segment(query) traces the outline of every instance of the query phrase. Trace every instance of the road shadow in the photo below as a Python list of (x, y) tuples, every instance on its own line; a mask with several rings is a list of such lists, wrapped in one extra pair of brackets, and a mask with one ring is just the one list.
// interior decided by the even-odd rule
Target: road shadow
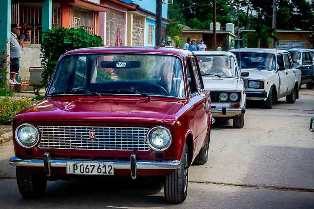
[(130, 179), (130, 177), (107, 177), (103, 178), (99, 177), (88, 177), (84, 178), (79, 178), (66, 181), (61, 181), (49, 182), (46, 194), (38, 200), (29, 200), (19, 199), (17, 204), (28, 205), (34, 207), (39, 206), (43, 204), (52, 205), (58, 202), (58, 205), (68, 204), (73, 202), (73, 205), (90, 204), (92, 209), (103, 205), (103, 208), (122, 208), (126, 205), (129, 207), (153, 207), (166, 205), (163, 198), (161, 178), (141, 178), (135, 181)]

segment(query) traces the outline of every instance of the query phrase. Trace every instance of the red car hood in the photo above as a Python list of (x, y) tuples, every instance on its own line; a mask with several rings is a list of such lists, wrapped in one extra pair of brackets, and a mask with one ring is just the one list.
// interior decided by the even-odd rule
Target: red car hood
[(81, 121), (82, 122), (86, 121), (93, 122), (132, 122), (159, 122), (174, 121), (180, 109), (186, 104), (186, 100), (180, 100), (172, 98), (167, 98), (153, 97), (149, 98), (143, 97), (109, 96), (100, 97), (94, 96), (69, 96), (67, 97), (55, 97), (49, 98), (26, 110), (18, 114), (15, 119), (16, 122), (47, 122)]

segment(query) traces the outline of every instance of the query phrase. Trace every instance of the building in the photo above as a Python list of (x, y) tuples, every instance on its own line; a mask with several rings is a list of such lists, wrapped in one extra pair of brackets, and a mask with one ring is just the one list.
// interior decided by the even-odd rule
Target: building
[[(282, 49), (299, 48), (313, 48), (313, 31), (301, 30), (285, 30), (277, 29), (276, 31), (277, 43), (277, 47)], [(271, 47), (271, 43), (259, 43), (256, 35), (256, 31), (254, 30), (241, 30), (240, 33), (240, 47), (246, 47), (253, 48), (258, 47), (267, 48)]]
[[(213, 31), (211, 30), (206, 30), (192, 29), (186, 26), (184, 26), (182, 33), (182, 38), (185, 42), (189, 37), (192, 40), (198, 41), (203, 40), (206, 45), (207, 45), (207, 49), (214, 49), (213, 44)], [(220, 30), (220, 26), (216, 32), (216, 47), (220, 47), (224, 50), (228, 50), (232, 48), (234, 48), (235, 38), (236, 37), (232, 30), (228, 31), (224, 30)]]
[[(127, 23), (129, 24), (128, 29), (130, 30), (128, 33), (129, 40), (128, 41), (129, 46), (142, 46), (142, 44), (145, 46), (155, 46), (155, 42), (156, 36), (155, 38), (156, 28), (156, 0), (121, 0), (124, 2), (131, 4), (137, 5), (137, 8), (135, 12), (131, 12), (128, 18), (129, 22)], [(168, 22), (168, 0), (164, 0), (162, 7), (162, 33), (163, 39), (165, 39), (166, 33), (166, 26)]]
[[(41, 39), (41, 33), (54, 27), (59, 27), (72, 28), (83, 27), (92, 34), (99, 35), (99, 12), (105, 11), (105, 8), (99, 4), (99, 0), (69, 0), (65, 1), (61, 0), (2, 0), (0, 4), (4, 8), (8, 8), (8, 12), (0, 16), (0, 24), (1, 28), (5, 28), (5, 30), (0, 32), (0, 45), (3, 51), (8, 48), (7, 44), (10, 36), (11, 24), (18, 24), (21, 28), (21, 33), (28, 34), (29, 39), (24, 46), (20, 66), (20, 76), (23, 81), (29, 81), (29, 68), (34, 67), (41, 67), (41, 62), (40, 55), (41, 51), (40, 47)], [(2, 19), (6, 21), (5, 27), (1, 25)]]

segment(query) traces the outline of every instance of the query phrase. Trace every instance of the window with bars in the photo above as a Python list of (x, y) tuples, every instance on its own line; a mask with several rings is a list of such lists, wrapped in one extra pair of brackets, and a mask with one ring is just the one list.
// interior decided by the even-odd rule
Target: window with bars
[[(25, 3), (17, 1), (13, 1), (12, 4), (12, 24), (18, 24), (21, 28), (21, 33), (25, 41), (31, 44), (40, 44), (41, 40), (42, 22), (42, 7), (41, 3)], [(53, 5), (53, 16), (52, 23), (54, 27), (59, 26), (61, 26), (61, 10), (60, 5)]]

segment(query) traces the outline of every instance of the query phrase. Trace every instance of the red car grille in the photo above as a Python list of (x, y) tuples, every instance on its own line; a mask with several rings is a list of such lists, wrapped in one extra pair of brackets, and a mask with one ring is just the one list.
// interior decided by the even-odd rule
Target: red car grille
[(141, 151), (147, 151), (151, 149), (146, 142), (146, 135), (150, 128), (136, 127), (103, 127), (81, 126), (39, 126), (41, 136), (40, 141), (38, 147), (44, 149), (63, 149), (86, 150), (109, 150), (132, 151), (136, 150)]

